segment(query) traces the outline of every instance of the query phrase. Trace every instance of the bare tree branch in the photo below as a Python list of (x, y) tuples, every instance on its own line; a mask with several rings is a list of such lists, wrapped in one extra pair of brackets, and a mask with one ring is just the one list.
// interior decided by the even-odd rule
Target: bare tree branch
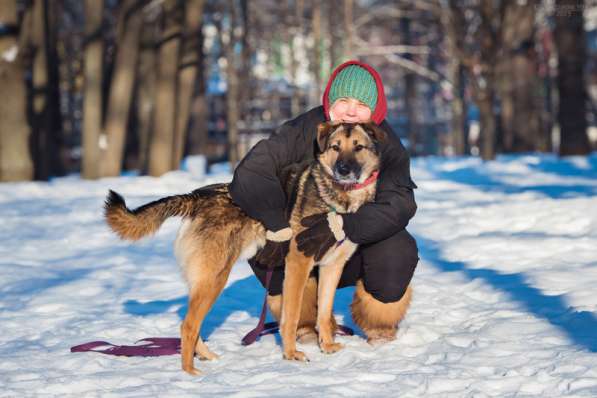
[(414, 62), (396, 54), (384, 54), (385, 58), (389, 61), (396, 64), (417, 74), (433, 81), (438, 82), (446, 80), (440, 74)]
[(420, 54), (427, 54), (431, 51), (430, 47), (426, 46), (397, 45), (389, 45), (387, 46), (376, 46), (358, 47), (355, 51), (355, 55), (381, 55), (401, 53)]
[[(387, 60), (421, 76), (437, 82), (444, 80), (438, 73), (403, 57), (394, 52), (390, 53), (386, 50), (374, 55), (384, 55)], [(354, 35), (354, 41), (358, 49), (375, 49), (376, 47), (365, 41), (357, 35)], [(417, 47), (415, 46), (401, 46), (404, 47)], [(368, 55), (373, 55), (372, 53), (368, 53)], [(378, 45), (377, 48), (381, 48)]]

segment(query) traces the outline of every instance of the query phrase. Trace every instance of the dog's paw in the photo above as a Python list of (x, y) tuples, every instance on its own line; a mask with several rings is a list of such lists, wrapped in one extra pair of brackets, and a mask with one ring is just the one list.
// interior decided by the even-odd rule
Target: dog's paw
[(366, 333), (368, 337), (367, 341), (371, 346), (376, 346), (388, 343), (392, 341), (396, 340), (396, 336), (397, 328), (388, 328), (386, 329), (381, 329), (367, 330)]
[(371, 337), (367, 339), (367, 343), (370, 345), (375, 347), (389, 343), (397, 339), (396, 338), (396, 337)]
[(344, 345), (340, 343), (336, 343), (334, 342), (330, 343), (326, 343), (320, 342), (319, 346), (320, 346), (321, 351), (326, 354), (332, 354), (341, 350), (344, 348)]
[(302, 344), (312, 344), (317, 343), (318, 339), (318, 335), (316, 331), (313, 327), (305, 327), (303, 328), (299, 328), (297, 331), (297, 341)]
[(220, 358), (220, 356), (216, 354), (211, 351), (207, 350), (208, 351), (196, 352), (196, 354), (200, 360), (216, 360)]
[(195, 376), (199, 376), (203, 373), (196, 368), (191, 366), (192, 367), (183, 367), (183, 371), (184, 371), (190, 375)]
[(294, 350), (295, 351), (284, 352), (284, 356), (283, 354), (284, 359), (289, 360), (293, 360), (305, 362), (309, 362), (308, 358), (304, 353), (300, 351)]

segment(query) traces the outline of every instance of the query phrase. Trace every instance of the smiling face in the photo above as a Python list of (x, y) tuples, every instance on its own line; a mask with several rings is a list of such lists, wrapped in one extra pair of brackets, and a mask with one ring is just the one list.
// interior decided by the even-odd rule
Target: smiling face
[(384, 140), (386, 136), (383, 130), (371, 123), (359, 124), (328, 122), (320, 125), (318, 129), (318, 144), (322, 152), (318, 159), (326, 171), (337, 183), (345, 185), (363, 183), (375, 171), (379, 169), (379, 159), (377, 152), (376, 143)]
[(329, 110), (330, 117), (332, 121), (335, 121), (349, 123), (365, 123), (371, 121), (372, 110), (365, 104), (357, 99), (351, 98), (343, 97), (336, 100), (332, 105)]

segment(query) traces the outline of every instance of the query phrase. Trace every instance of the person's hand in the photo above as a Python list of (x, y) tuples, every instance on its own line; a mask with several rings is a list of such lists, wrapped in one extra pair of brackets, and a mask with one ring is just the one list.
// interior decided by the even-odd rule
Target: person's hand
[(256, 254), (255, 259), (258, 263), (266, 266), (269, 268), (273, 268), (279, 266), (283, 266), (287, 254), (289, 250), (290, 240), (292, 237), (292, 230), (289, 227), (275, 232), (269, 231), (266, 232), (266, 245)]
[(301, 223), (306, 229), (299, 233), (296, 238), (298, 250), (302, 252), (309, 257), (314, 255), (315, 261), (321, 260), (331, 247), (344, 240), (346, 236), (343, 229), (343, 220), (341, 216), (334, 212), (310, 215), (302, 219)]

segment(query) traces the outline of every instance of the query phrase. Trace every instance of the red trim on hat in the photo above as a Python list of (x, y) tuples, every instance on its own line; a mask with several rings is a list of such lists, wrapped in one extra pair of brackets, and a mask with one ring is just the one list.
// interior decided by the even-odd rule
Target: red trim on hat
[(378, 97), (376, 105), (371, 116), (371, 120), (378, 125), (385, 119), (387, 112), (387, 102), (381, 78), (378, 72), (374, 68), (367, 64), (356, 60), (350, 60), (340, 65), (334, 70), (327, 83), (322, 99), (325, 115), (327, 120), (330, 120), (329, 111), (331, 105), (329, 102), (329, 93), (332, 83), (336, 76), (341, 70), (350, 65), (357, 65), (362, 67), (368, 71), (373, 76), (376, 83)]

